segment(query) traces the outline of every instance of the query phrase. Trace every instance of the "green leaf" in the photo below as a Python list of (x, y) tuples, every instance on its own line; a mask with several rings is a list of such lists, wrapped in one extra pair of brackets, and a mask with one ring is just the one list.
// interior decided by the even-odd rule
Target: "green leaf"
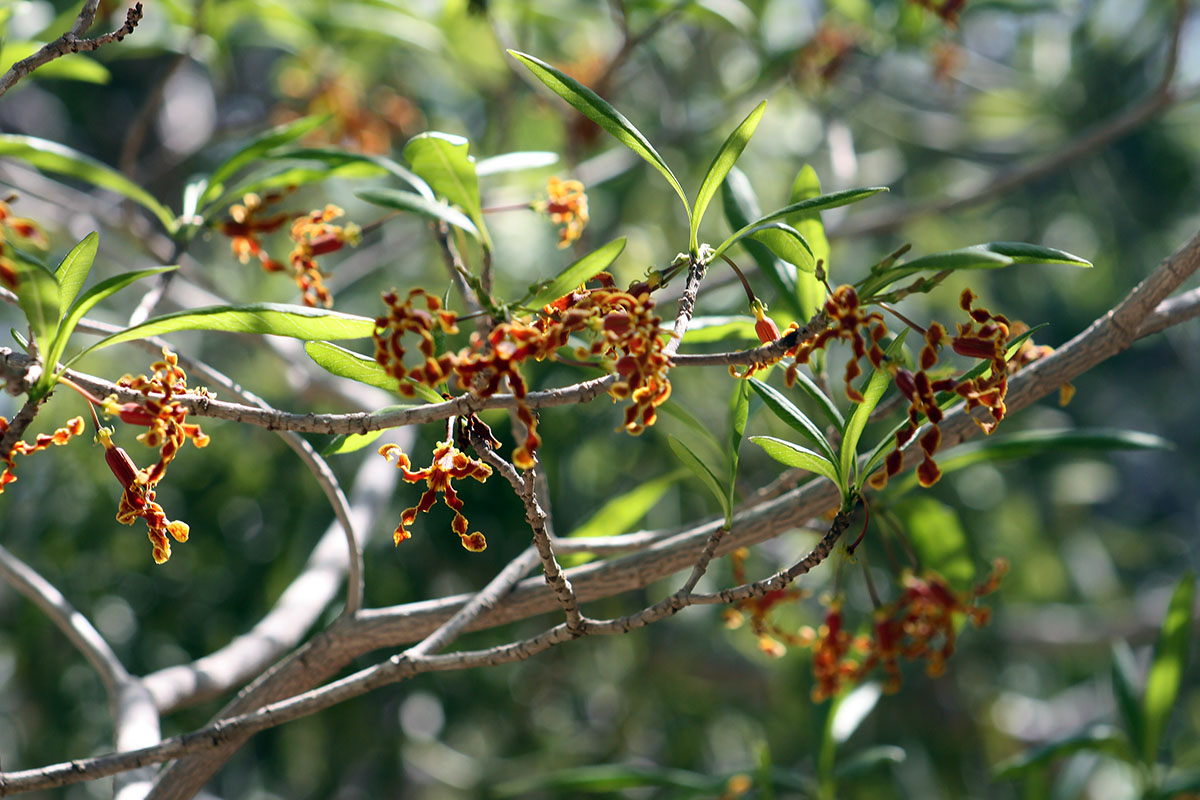
[(698, 228), (710, 202), (747, 145), (759, 123), (767, 105), (765, 99), (751, 112), (727, 138), (713, 160), (700, 186), (691, 216), (690, 247), (693, 253), (698, 251)]
[[(816, 262), (812, 249), (801, 233), (792, 227), (780, 222), (771, 222), (751, 230), (747, 235), (767, 246), (774, 254), (784, 261), (795, 266), (802, 273), (814, 273)], [(796, 276), (798, 281), (803, 276)]]
[(700, 344), (717, 342), (732, 339), (738, 339), (758, 343), (759, 339), (755, 329), (755, 319), (749, 316), (739, 315), (694, 316), (689, 324), (687, 332), (687, 340), (689, 344)]
[(377, 177), (383, 174), (382, 168), (366, 161), (351, 161), (337, 166), (323, 167), (293, 167), (281, 168), (274, 166), (252, 172), (245, 180), (225, 192), (216, 200), (208, 205), (201, 219), (208, 220), (220, 209), (235, 201), (240, 201), (249, 193), (264, 194), (313, 184), (332, 179), (361, 179)]
[(444, 221), (461, 229), (474, 236), (479, 236), (478, 228), (463, 214), (451, 207), (413, 192), (396, 189), (383, 188), (369, 190), (357, 193), (358, 197), (372, 204), (384, 207), (413, 212), (431, 219)]
[(610, 764), (608, 765), (581, 766), (516, 780), (494, 786), (491, 792), (498, 797), (527, 797), (534, 793), (544, 797), (549, 790), (555, 797), (568, 797), (583, 793), (603, 793), (612, 796), (612, 792), (641, 787), (663, 787), (711, 793), (719, 792), (724, 784), (724, 779), (711, 777), (692, 772), (658, 766)]
[(375, 328), (375, 319), (326, 310), (273, 303), (261, 303), (245, 305), (222, 305), (182, 311), (150, 319), (145, 322), (102, 339), (72, 359), (72, 363), (86, 353), (120, 343), (178, 331), (199, 330), (233, 333), (280, 335), (305, 340), (332, 339), (354, 339), (371, 337)]
[(598, 273), (607, 269), (623, 251), (627, 240), (623, 236), (595, 250), (572, 263), (553, 279), (540, 285), (530, 287), (530, 298), (521, 304), (539, 309), (543, 306), (574, 290)]
[(610, 499), (568, 534), (567, 538), (589, 538), (610, 536), (627, 532), (645, 516), (659, 501), (668, 489), (687, 473), (683, 470), (678, 470), (641, 483), (629, 491)]
[(101, 301), (140, 279), (176, 269), (176, 266), (161, 266), (122, 273), (101, 281), (75, 300), (61, 322), (47, 358), (48, 365), (58, 363), (65, 351), (71, 335), (79, 322), (91, 308)]
[(838, 781), (858, 777), (878, 768), (884, 766), (903, 763), (906, 758), (906, 753), (904, 749), (893, 745), (878, 745), (859, 751), (836, 767), (834, 774)]
[(1200, 769), (1192, 768), (1193, 769), (1180, 770), (1168, 776), (1158, 788), (1158, 790), (1150, 795), (1155, 800), (1182, 800), (1189, 793), (1200, 792)]
[(404, 167), (392, 159), (381, 155), (357, 153), (333, 148), (291, 148), (266, 154), (269, 159), (315, 160), (336, 168), (352, 162), (365, 162), (376, 165), (392, 175), (399, 178), (410, 185), (415, 191), (428, 199), (434, 199), (434, 193), (427, 183), (410, 170)]
[(372, 358), (325, 341), (307, 341), (304, 346), (306, 352), (313, 361), (332, 374), (378, 388), (393, 392), (398, 391), (399, 382), (395, 377), (388, 375), (383, 366), (379, 364)]
[(859, 686), (840, 698), (836, 704), (830, 724), (830, 734), (836, 744), (840, 745), (849, 739), (876, 706), (882, 694), (882, 686), (876, 682), (870, 682)]
[(668, 439), (670, 447), (676, 455), (701, 481), (717, 499), (725, 514), (726, 524), (729, 524), (731, 517), (731, 506), (724, 490), (712, 470), (701, 461), (687, 445), (673, 435), (669, 435)]
[(905, 530), (922, 568), (935, 571), (944, 577), (950, 585), (959, 590), (969, 589), (975, 577), (975, 569), (967, 538), (956, 510), (925, 493), (908, 497), (897, 509), (905, 524)]
[(712, 257), (717, 258), (732, 245), (755, 229), (767, 223), (782, 219), (801, 212), (818, 211), (853, 204), (883, 191), (888, 191), (887, 187), (868, 187), (840, 191), (811, 198), (794, 203), (764, 216), (742, 227), (718, 246)]
[(87, 278), (98, 251), (98, 233), (92, 232), (85, 237), (64, 257), (55, 274), (55, 279), (59, 287), (59, 302), (58, 317), (62, 316), (74, 301)]
[(1054, 741), (1011, 758), (996, 767), (994, 773), (995, 778), (1001, 780), (1010, 780), (1049, 765), (1058, 760), (1075, 753), (1084, 752), (1095, 752), (1123, 758), (1128, 754), (1129, 746), (1118, 730), (1109, 726), (1097, 726), (1090, 730)]
[(1196, 588), (1196, 575), (1189, 572), (1181, 578), (1172, 595), (1156, 644), (1147, 677), (1143, 705), (1145, 728), (1141, 751), (1143, 759), (1147, 765), (1155, 763), (1162, 738), (1175, 703), (1186, 666), (1192, 633), (1192, 617)]
[[(779, 259), (766, 246), (752, 238), (743, 238), (740, 243), (754, 259), (760, 269), (774, 284), (777, 296), (787, 305), (789, 313), (798, 318), (803, 317), (803, 310), (798, 304), (796, 292), (797, 272), (794, 266)], [(741, 229), (749, 225), (749, 220), (761, 217), (761, 210), (749, 180), (741, 170), (734, 166), (721, 186), (723, 211), (730, 228)]]
[(859, 285), (858, 294), (864, 298), (872, 297), (892, 283), (920, 272), (932, 271), (936, 272), (975, 269), (997, 269), (1020, 263), (1040, 263), (1063, 264), (1091, 268), (1091, 262), (1061, 250), (1029, 244), (1008, 242), (992, 242), (924, 256), (870, 276)]
[(1139, 682), (1137, 678), (1138, 668), (1132, 651), (1126, 641), (1119, 641), (1113, 645), (1112, 652), (1111, 679), (1112, 689), (1118, 712), (1129, 740), (1136, 743), (1145, 741), (1145, 721), (1142, 714), (1138, 688)]
[(250, 140), (216, 168), (208, 178), (208, 185), (200, 197), (197, 206), (202, 209), (225, 192), (225, 182), (242, 168), (257, 160), (264, 158), (269, 151), (295, 140), (314, 130), (329, 119), (329, 114), (323, 114), (304, 117), (275, 127)]
[[(804, 211), (787, 217), (785, 221), (798, 231), (811, 248), (812, 257), (818, 261), (822, 261), (827, 275), (830, 271), (830, 247), (819, 211)], [(800, 275), (797, 279), (797, 299), (802, 310), (801, 319), (807, 320), (817, 313), (825, 302), (826, 288), (812, 275)], [(821, 192), (819, 179), (814, 169), (806, 164), (799, 172), (791, 188), (790, 202), (795, 203), (819, 196)]]
[(490, 157), (479, 161), (476, 165), (476, 173), (478, 177), (483, 177), (510, 172), (541, 168), (556, 164), (559, 160), (559, 156), (556, 152), (544, 151), (520, 151)]
[(729, 464), (727, 494), (730, 509), (733, 505), (736, 485), (736, 479), (739, 463), (739, 451), (749, 414), (749, 400), (750, 388), (745, 381), (737, 381), (731, 400), (729, 448)]
[(59, 287), (53, 275), (41, 265), (15, 254), (13, 260), (17, 281), (16, 291), (19, 306), (24, 313), (37, 346), (44, 358), (48, 353), (50, 343), (56, 332), (59, 320)]
[[(846, 486), (858, 489), (861, 485), (856, 474), (857, 462), (857, 445), (871, 414), (880, 401), (891, 381), (891, 377), (886, 369), (874, 369), (863, 392), (864, 402), (858, 403), (844, 430), (840, 453), (841, 474), (846, 480)], [(905, 328), (893, 341), (885, 353), (885, 357), (890, 359), (900, 352), (909, 329)]]
[(0, 157), (6, 156), (23, 160), (40, 170), (65, 175), (85, 182), (94, 186), (116, 192), (140, 204), (154, 214), (168, 232), (174, 232), (178, 226), (175, 216), (168, 208), (139, 186), (114, 169), (88, 156), (58, 143), (34, 137), (10, 134), (0, 134)]
[(708, 426), (703, 423), (688, 411), (673, 401), (667, 401), (658, 409), (684, 424), (699, 436), (701, 440), (711, 449), (711, 454), (715, 457), (723, 454), (723, 450)]
[[(384, 431), (379, 429), (362, 434), (357, 433), (336, 435), (319, 453), (323, 456), (328, 456), (351, 453), (366, 447), (380, 437)], [(401, 405), (388, 408), (403, 408)]]
[(532, 56), (510, 49), (509, 54), (523, 63), (538, 79), (572, 106), (612, 135), (657, 169), (677, 193), (690, 217), (690, 204), (680, 184), (663, 159), (649, 142), (628, 119), (593, 91), (550, 65)]
[(785, 465), (805, 470), (827, 477), (835, 484), (840, 486), (837, 468), (833, 462), (813, 451), (788, 441), (769, 436), (751, 436), (750, 440), (761, 447), (769, 456)]
[(832, 447), (820, 428), (778, 390), (751, 377), (748, 382), (776, 417), (807, 438), (820, 452), (828, 460), (832, 463), (836, 460)]
[(428, 183), (437, 195), (460, 207), (473, 222), (485, 247), (491, 250), (491, 242), (484, 223), (481, 209), (477, 175), (475, 169), (475, 159), (469, 155), (469, 141), (463, 137), (437, 132), (426, 132), (413, 137), (405, 146), (403, 153), (415, 173)]

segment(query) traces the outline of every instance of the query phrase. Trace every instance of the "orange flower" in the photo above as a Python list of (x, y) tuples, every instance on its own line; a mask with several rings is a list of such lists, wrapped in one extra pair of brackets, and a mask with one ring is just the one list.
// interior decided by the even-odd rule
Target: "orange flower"
[(23, 246), (30, 246), (40, 250), (46, 249), (48, 244), (45, 234), (39, 225), (31, 219), (13, 216), (10, 203), (17, 198), (14, 194), (0, 201), (0, 282), (12, 290), (17, 289), (18, 281), (15, 262), (5, 253), (9, 247), (9, 240), (14, 240)]
[(265, 271), (280, 271), (284, 268), (282, 264), (270, 258), (262, 246), (259, 235), (276, 231), (282, 227), (289, 217), (289, 213), (283, 212), (262, 219), (258, 218), (266, 209), (282, 200), (286, 193), (274, 193), (263, 197), (255, 193), (248, 193), (243, 198), (242, 203), (231, 206), (229, 212), (231, 216), (220, 224), (219, 229), (222, 234), (231, 237), (231, 247), (234, 255), (244, 264), (253, 256), (259, 259)]
[[(184, 422), (189, 411), (172, 397), (188, 392), (186, 372), (178, 366), (178, 356), (164, 347), (163, 352), (164, 360), (152, 363), (152, 376), (141, 375), (134, 377), (126, 374), (116, 384), (142, 393), (142, 403), (118, 403), (115, 395), (106, 398), (103, 405), (106, 414), (117, 416), (124, 422), (149, 428), (137, 437), (145, 446), (161, 448), (159, 462), (148, 469), (148, 479), (151, 484), (159, 483), (181, 446), (190, 439), (197, 448), (206, 447), (210, 439), (198, 425)], [(211, 396), (206, 389), (201, 388), (196, 393), (206, 396)]]
[[(415, 397), (415, 388), (405, 379), (409, 378), (432, 388), (446, 381), (457, 360), (451, 353), (437, 356), (433, 330), (438, 326), (446, 334), (457, 334), (457, 314), (441, 307), (440, 299), (416, 287), (402, 303), (394, 290), (383, 294), (382, 298), (388, 309), (388, 314), (377, 318), (373, 337), (375, 348), (374, 357), (387, 373), (399, 381), (398, 392), (407, 397)], [(409, 332), (417, 333), (421, 340), (418, 347), (425, 362), (411, 369), (404, 364), (405, 350), (402, 341), (404, 334)], [(425, 309), (413, 307), (416, 298), (424, 298)]]
[(148, 468), (138, 469), (126, 452), (111, 441), (111, 430), (102, 427), (97, 434), (97, 440), (105, 447), (105, 461), (124, 488), (116, 518), (121, 524), (130, 525), (139, 517), (146, 521), (154, 562), (161, 564), (170, 559), (171, 549), (167, 533), (180, 543), (187, 542), (190, 528), (185, 522), (168, 520), (162, 507), (155, 500), (155, 493)]
[[(836, 288), (825, 303), (824, 310), (831, 320), (830, 325), (822, 330), (813, 338), (798, 346), (795, 356), (796, 364), (807, 363), (813, 351), (822, 349), (831, 341), (837, 339), (849, 342), (852, 347), (852, 357), (847, 361), (844, 379), (846, 395), (852, 402), (861, 403), (864, 398), (851, 382), (863, 372), (859, 361), (865, 356), (876, 369), (882, 366), (885, 354), (879, 343), (888, 332), (880, 312), (868, 312), (861, 304), (855, 289), (847, 284)], [(785, 380), (789, 386), (795, 381), (795, 364), (785, 374)]]
[(438, 492), (442, 494), (443, 502), (456, 513), (451, 527), (460, 537), (463, 547), (473, 552), (480, 552), (486, 548), (486, 540), (481, 532), (468, 533), (469, 522), (462, 512), (463, 504), (452, 484), (452, 480), (470, 477), (482, 483), (492, 474), (491, 468), (483, 462), (469, 457), (460, 451), (449, 441), (443, 441), (435, 447), (431, 466), (412, 472), (410, 460), (398, 445), (388, 444), (381, 447), (378, 452), (389, 461), (394, 457), (405, 481), (411, 483), (425, 481), (427, 488), (416, 506), (407, 509), (402, 513), (400, 522), (394, 532), (394, 541), (396, 545), (412, 536), (407, 528), (414, 522), (419, 512), (428, 512), (436, 501)]
[[(67, 425), (58, 429), (51, 434), (38, 434), (33, 443), (17, 441), (9, 452), (0, 456), (0, 462), (5, 466), (0, 475), (0, 493), (3, 493), (6, 485), (17, 480), (15, 473), (15, 455), (28, 455), (46, 449), (52, 445), (59, 446), (67, 444), (72, 437), (80, 435), (85, 427), (82, 417), (76, 417), (68, 421)], [(6, 433), (9, 427), (8, 421), (0, 416), (0, 438)]]
[(580, 238), (583, 230), (589, 220), (588, 203), (583, 184), (576, 180), (561, 181), (556, 175), (548, 178), (547, 187), (548, 200), (534, 204), (535, 210), (547, 213), (552, 223), (561, 227), (559, 233), (559, 248), (564, 248)]
[(339, 206), (327, 204), (323, 210), (314, 210), (307, 215), (299, 217), (292, 224), (290, 235), (295, 245), (288, 257), (295, 281), (304, 294), (303, 301), (307, 306), (314, 306), (319, 303), (329, 308), (332, 304), (332, 297), (324, 283), (324, 275), (316, 261), (316, 257), (340, 250), (346, 245), (357, 246), (361, 238), (361, 228), (352, 222), (342, 226), (330, 224), (332, 220), (345, 214)]

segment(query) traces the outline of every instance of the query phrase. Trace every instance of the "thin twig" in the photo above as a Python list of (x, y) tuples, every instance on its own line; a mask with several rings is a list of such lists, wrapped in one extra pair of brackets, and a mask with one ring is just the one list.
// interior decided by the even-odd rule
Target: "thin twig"
[(122, 40), (133, 31), (142, 18), (143, 10), (140, 1), (128, 10), (124, 24), (116, 30), (92, 39), (81, 38), (94, 23), (100, 0), (86, 0), (79, 14), (69, 30), (57, 39), (45, 45), (32, 55), (15, 63), (0, 78), (0, 97), (19, 81), (40, 67), (56, 59), (69, 54), (96, 50), (105, 45)]

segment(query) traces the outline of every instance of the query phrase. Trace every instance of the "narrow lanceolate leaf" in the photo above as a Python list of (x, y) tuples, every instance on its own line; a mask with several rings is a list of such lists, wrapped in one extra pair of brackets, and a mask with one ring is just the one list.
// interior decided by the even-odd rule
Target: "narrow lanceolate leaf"
[(769, 385), (750, 377), (749, 383), (776, 417), (807, 438), (819, 451), (830, 463), (835, 461), (834, 451), (819, 427), (781, 393)]
[(513, 50), (507, 50), (511, 55), (523, 63), (538, 79), (572, 106), (612, 135), (657, 169), (674, 189), (690, 215), (690, 205), (683, 189), (663, 159), (639, 130), (623, 115), (594, 92), (569, 76), (535, 57)]
[(92, 232), (85, 237), (64, 257), (54, 275), (59, 287), (59, 304), (58, 317), (62, 316), (74, 301), (86, 280), (96, 256), (98, 248), (98, 233)]
[(698, 228), (708, 206), (722, 183), (747, 145), (759, 123), (767, 105), (765, 99), (744, 119), (725, 141), (712, 162), (700, 186), (691, 216), (690, 247), (694, 253), (698, 246)]
[(729, 464), (727, 490), (727, 495), (729, 506), (733, 505), (735, 493), (736, 479), (739, 463), (739, 451), (749, 414), (749, 404), (750, 388), (745, 381), (737, 381), (731, 401), (729, 448)]
[(860, 297), (871, 297), (896, 281), (921, 272), (938, 272), (950, 270), (997, 269), (1020, 263), (1036, 263), (1063, 264), (1087, 268), (1093, 267), (1090, 261), (1061, 250), (1031, 244), (1007, 242), (992, 242), (920, 257), (870, 276), (859, 286)]
[(783, 464), (815, 473), (824, 476), (836, 484), (839, 484), (837, 468), (833, 462), (813, 451), (788, 441), (769, 436), (751, 436), (750, 440), (761, 447), (769, 456)]
[(383, 367), (372, 358), (324, 341), (310, 341), (305, 343), (305, 351), (313, 361), (332, 374), (378, 388), (393, 392), (397, 391), (400, 382), (394, 377), (387, 374)]
[(114, 169), (88, 156), (58, 143), (30, 136), (7, 134), (0, 134), (0, 158), (5, 156), (22, 160), (41, 170), (71, 177), (100, 188), (116, 192), (138, 203), (153, 213), (167, 231), (174, 232), (177, 226), (175, 215), (168, 208), (139, 186)]
[[(328, 456), (344, 454), (355, 452), (367, 446), (377, 439), (383, 434), (383, 429), (360, 434), (356, 433), (350, 434), (343, 434), (335, 436), (321, 451), (322, 456)], [(398, 406), (391, 408), (402, 408)]]
[(531, 298), (522, 304), (534, 308), (539, 308), (576, 289), (598, 273), (607, 269), (623, 251), (627, 240), (623, 237), (611, 242), (586, 255), (569, 265), (555, 278), (539, 286), (530, 286)]
[(320, 309), (269, 303), (260, 304), (215, 306), (178, 312), (151, 319), (141, 324), (109, 336), (91, 346), (72, 361), (89, 352), (120, 343), (178, 331), (197, 330), (233, 333), (280, 335), (304, 340), (369, 338), (374, 333), (375, 319)]
[[(886, 369), (874, 369), (866, 387), (863, 391), (864, 401), (858, 404), (845, 427), (840, 453), (841, 471), (849, 486), (857, 488), (859, 484), (855, 476), (857, 456), (857, 445), (872, 412), (878, 404), (890, 383), (891, 377)], [(885, 358), (891, 358), (899, 353), (908, 332), (907, 328), (895, 338), (885, 353)]]
[(163, 266), (131, 271), (110, 277), (93, 286), (73, 303), (66, 313), (60, 324), (49, 354), (46, 358), (47, 364), (54, 364), (62, 357), (74, 329), (91, 308), (101, 301), (140, 279), (176, 269), (176, 266)]
[(483, 177), (504, 173), (540, 168), (557, 164), (560, 155), (551, 151), (520, 151), (490, 157), (476, 162), (476, 176)]
[(818, 211), (852, 204), (870, 197), (880, 192), (887, 191), (887, 187), (867, 187), (847, 190), (821, 195), (791, 204), (768, 214), (746, 225), (732, 235), (717, 247), (713, 257), (716, 258), (732, 245), (755, 229), (767, 223), (784, 219), (794, 214), (811, 211)]
[(44, 357), (57, 329), (59, 318), (59, 287), (53, 275), (41, 265), (16, 255), (14, 259), (17, 282), (16, 291), (19, 306), (25, 315), (36, 344)]
[(403, 153), (415, 173), (430, 185), (435, 194), (460, 207), (476, 226), (481, 241), (487, 248), (491, 246), (483, 219), (474, 157), (469, 156), (469, 141), (463, 137), (437, 132), (426, 132), (413, 137), (405, 146)]
[[(774, 284), (777, 298), (787, 306), (787, 310), (793, 317), (807, 319), (797, 301), (797, 271), (795, 267), (777, 257), (765, 245), (750, 237), (744, 237), (740, 243), (754, 259), (760, 269)], [(721, 186), (723, 212), (730, 227), (736, 230), (745, 228), (752, 220), (762, 216), (758, 201), (749, 180), (741, 170), (734, 166)]]
[(674, 435), (669, 435), (668, 439), (670, 447), (676, 455), (701, 481), (717, 499), (725, 514), (726, 524), (730, 522), (732, 508), (723, 487), (712, 470), (699, 459), (692, 450)]
[[(822, 262), (826, 275), (830, 274), (830, 248), (819, 211), (809, 210), (791, 215), (784, 220), (798, 230), (811, 248), (813, 259)], [(801, 319), (810, 319), (823, 305), (826, 294), (825, 287), (812, 275), (800, 275), (797, 279), (797, 299), (803, 311)], [(799, 172), (792, 186), (790, 202), (794, 204), (821, 195), (819, 178), (812, 166), (806, 164)]]
[(410, 170), (404, 167), (392, 159), (381, 155), (357, 153), (333, 148), (290, 148), (272, 152), (266, 156), (272, 159), (284, 159), (317, 161), (332, 167), (337, 168), (352, 162), (361, 162), (373, 164), (408, 184), (419, 194), (429, 199), (434, 199), (434, 194), (427, 183)]
[(250, 140), (216, 168), (208, 178), (208, 183), (197, 204), (200, 209), (219, 197), (225, 190), (225, 182), (241, 169), (259, 159), (264, 158), (269, 151), (295, 140), (315, 129), (329, 119), (329, 114), (304, 117), (275, 127)]
[(1146, 764), (1155, 764), (1160, 743), (1178, 695), (1182, 678), (1185, 671), (1192, 635), (1193, 611), (1196, 589), (1195, 573), (1188, 573), (1181, 579), (1172, 595), (1155, 647), (1153, 659), (1148, 672), (1143, 703), (1145, 726), (1142, 755)]
[(695, 433), (706, 446), (714, 457), (723, 454), (723, 449), (710, 429), (710, 427), (697, 418), (687, 410), (674, 401), (668, 401), (661, 406), (660, 410), (682, 423)]
[(378, 177), (384, 174), (384, 169), (368, 161), (349, 161), (340, 165), (319, 167), (298, 166), (283, 168), (273, 165), (265, 169), (254, 170), (241, 182), (224, 192), (213, 202), (208, 205), (201, 217), (205, 220), (211, 219), (220, 209), (235, 201), (240, 201), (249, 193), (264, 194), (289, 190), (294, 187), (306, 186), (332, 179), (362, 179)]
[(826, 392), (822, 389), (810, 378), (802, 372), (798, 371), (796, 377), (796, 386), (806, 393), (814, 400), (825, 415), (828, 421), (840, 430), (845, 429), (845, 418)]
[[(814, 273), (816, 261), (811, 246), (800, 232), (790, 226), (780, 222), (771, 222), (751, 230), (747, 235), (762, 243), (778, 257), (784, 261), (795, 266), (800, 273)], [(802, 280), (803, 275), (797, 275), (796, 281)]]
[(1111, 681), (1113, 694), (1119, 715), (1129, 740), (1135, 744), (1145, 741), (1145, 722), (1140, 701), (1138, 669), (1134, 654), (1126, 642), (1120, 641), (1112, 647)]
[(456, 209), (416, 193), (397, 189), (371, 189), (356, 194), (359, 198), (378, 206), (416, 213), (430, 219), (444, 221), (461, 229), (474, 236), (478, 236), (478, 230), (469, 218)]
[(1128, 744), (1117, 729), (1107, 726), (1098, 726), (1085, 732), (1053, 741), (1010, 759), (997, 766), (994, 773), (996, 778), (1002, 780), (1017, 778), (1033, 770), (1047, 766), (1063, 758), (1078, 752), (1094, 752), (1123, 757), (1128, 749)]

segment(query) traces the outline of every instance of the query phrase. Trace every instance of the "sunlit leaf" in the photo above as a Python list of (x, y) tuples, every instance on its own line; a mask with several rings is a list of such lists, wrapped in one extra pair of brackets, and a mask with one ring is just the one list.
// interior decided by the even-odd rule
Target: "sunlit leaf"
[[(847, 486), (860, 486), (855, 474), (857, 466), (857, 445), (871, 414), (880, 401), (891, 381), (891, 374), (885, 369), (873, 369), (866, 386), (862, 391), (863, 401), (857, 404), (844, 429), (840, 452), (840, 468)], [(906, 328), (894, 339), (885, 352), (885, 358), (892, 359), (900, 352), (909, 329)]]
[(510, 172), (541, 168), (556, 164), (559, 160), (559, 156), (556, 152), (544, 151), (522, 151), (503, 154), (479, 160), (476, 165), (476, 173), (478, 177), (483, 177)]
[(59, 287), (54, 276), (43, 266), (16, 255), (13, 259), (17, 281), (16, 292), (19, 306), (24, 313), (35, 342), (41, 352), (46, 354), (59, 323)]
[(690, 247), (694, 253), (698, 245), (698, 228), (710, 202), (747, 145), (759, 123), (767, 105), (765, 99), (757, 106), (749, 114), (727, 138), (710, 165), (699, 189), (691, 216)]
[(385, 369), (372, 358), (325, 341), (311, 341), (304, 343), (305, 351), (314, 362), (334, 375), (393, 392), (397, 391), (399, 382), (396, 378), (386, 373)]
[(750, 388), (745, 381), (737, 381), (731, 398), (729, 449), (729, 465), (727, 491), (729, 506), (733, 507), (737, 474), (739, 463), (739, 451), (749, 414), (749, 404)]
[(483, 219), (474, 157), (469, 155), (469, 141), (463, 137), (439, 132), (426, 132), (413, 137), (405, 146), (403, 154), (415, 173), (430, 185), (435, 194), (460, 207), (473, 222), (484, 245), (490, 249), (491, 244)]
[(759, 339), (755, 329), (755, 321), (754, 317), (735, 315), (694, 316), (687, 329), (686, 339), (689, 344), (702, 344), (734, 339), (758, 343)]
[(443, 221), (460, 228), (474, 236), (478, 236), (478, 231), (473, 223), (462, 213), (452, 207), (427, 198), (417, 193), (396, 189), (383, 188), (368, 190), (356, 194), (359, 198), (378, 206), (416, 213), (430, 219)]
[[(103, 64), (82, 53), (75, 53), (51, 61), (40, 66), (32, 74), (33, 78), (70, 80), (98, 84), (107, 84), (111, 79), (111, 73)], [(8, 40), (3, 42), (3, 49), (0, 55), (0, 74), (6, 73), (13, 64), (34, 54), (44, 46), (45, 42)]]
[(819, 427), (798, 408), (783, 394), (769, 385), (750, 377), (748, 382), (776, 417), (804, 436), (819, 450), (822, 455), (832, 463), (836, 461), (832, 447)]
[[(798, 231), (810, 247), (813, 259), (822, 262), (826, 274), (830, 275), (830, 248), (819, 211), (809, 210), (790, 215), (784, 220)], [(802, 310), (801, 319), (810, 319), (823, 305), (826, 295), (826, 288), (811, 273), (797, 276), (797, 299)], [(819, 179), (814, 169), (806, 164), (799, 172), (791, 188), (790, 203), (796, 203), (821, 195)]]
[(574, 290), (598, 273), (607, 269), (624, 250), (626, 240), (623, 236), (587, 254), (569, 265), (553, 279), (539, 286), (530, 286), (531, 298), (521, 304), (534, 308), (539, 308)]
[[(801, 233), (792, 227), (781, 222), (772, 222), (751, 230), (747, 235), (767, 246), (775, 255), (784, 261), (795, 266), (802, 273), (814, 273), (816, 261), (812, 249)], [(798, 274), (797, 281), (804, 277)]]
[(1182, 678), (1186, 668), (1193, 629), (1193, 611), (1196, 588), (1195, 574), (1189, 572), (1181, 578), (1171, 597), (1154, 650), (1154, 655), (1148, 671), (1143, 701), (1144, 737), (1141, 748), (1143, 760), (1148, 764), (1155, 763), (1160, 743), (1178, 695)]
[(328, 114), (303, 117), (275, 127), (253, 138), (217, 167), (208, 177), (208, 185), (202, 194), (197, 205), (202, 209), (225, 192), (225, 182), (241, 169), (260, 159), (264, 158), (269, 151), (295, 140), (314, 130), (329, 119)]
[(509, 53), (524, 64), (538, 79), (572, 106), (612, 135), (657, 169), (666, 179), (679, 196), (690, 215), (690, 205), (680, 184), (663, 159), (649, 142), (628, 119), (593, 91), (569, 76), (546, 63), (530, 55), (509, 49)]
[(107, 337), (94, 344), (76, 358), (92, 351), (120, 343), (178, 331), (196, 330), (232, 333), (280, 335), (305, 340), (370, 338), (375, 330), (375, 320), (334, 311), (272, 303), (260, 303), (245, 305), (223, 305), (181, 311), (155, 318)]
[(997, 269), (1020, 263), (1064, 264), (1081, 267), (1092, 267), (1091, 262), (1061, 250), (1031, 244), (1008, 242), (992, 242), (919, 257), (871, 276), (864, 280), (858, 287), (859, 296), (866, 298), (871, 297), (896, 281), (921, 272), (938, 272), (950, 270)]
[(92, 232), (82, 239), (63, 259), (55, 273), (55, 278), (59, 287), (59, 302), (58, 317), (62, 316), (74, 301), (86, 280), (93, 264), (98, 250), (98, 233)]
[(712, 258), (717, 257), (739, 240), (755, 229), (765, 224), (786, 218), (797, 213), (823, 210), (852, 204), (868, 198), (882, 191), (887, 191), (887, 187), (867, 187), (846, 190), (817, 196), (788, 205), (749, 223), (729, 237), (716, 248)]
[(355, 452), (369, 445), (382, 435), (383, 430), (376, 430), (361, 434), (357, 433), (336, 435), (320, 452), (322, 456), (330, 456)]
[(835, 464), (818, 453), (788, 441), (769, 436), (751, 436), (750, 440), (761, 447), (773, 459), (788, 466), (806, 470), (826, 477), (836, 484), (840, 484)]
[(407, 183), (419, 194), (429, 199), (434, 199), (434, 193), (427, 183), (414, 173), (390, 158), (381, 155), (358, 153), (332, 148), (291, 148), (267, 154), (270, 159), (314, 160), (336, 168), (352, 162), (363, 162), (373, 164)]
[(91, 185), (118, 193), (140, 204), (154, 214), (168, 232), (174, 232), (177, 226), (175, 216), (170, 210), (137, 184), (110, 167), (88, 156), (58, 143), (30, 136), (10, 134), (0, 134), (0, 157), (5, 156), (22, 160), (41, 170), (68, 176), (82, 181)]
[(870, 682), (858, 686), (843, 697), (839, 699), (830, 724), (831, 735), (836, 744), (841, 744), (848, 740), (874, 709), (882, 695), (882, 686), (876, 682)]

